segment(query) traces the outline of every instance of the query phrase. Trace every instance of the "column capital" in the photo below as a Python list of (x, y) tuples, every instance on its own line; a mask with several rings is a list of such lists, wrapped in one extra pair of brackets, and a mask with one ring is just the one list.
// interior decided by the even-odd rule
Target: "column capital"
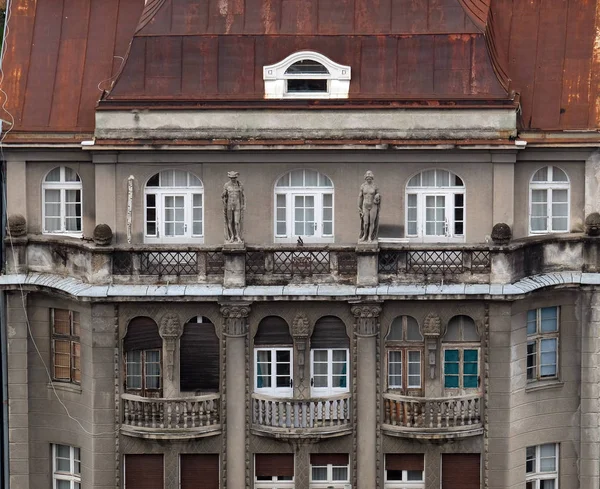
[(379, 332), (379, 321), (378, 319), (382, 309), (380, 305), (375, 303), (370, 304), (366, 303), (364, 304), (356, 304), (351, 307), (351, 311), (355, 318), (356, 331), (355, 331), (358, 336), (376, 336)]
[(228, 336), (245, 336), (248, 332), (247, 318), (250, 312), (250, 303), (229, 303), (227, 304), (221, 304), (220, 311), (224, 319), (224, 333)]

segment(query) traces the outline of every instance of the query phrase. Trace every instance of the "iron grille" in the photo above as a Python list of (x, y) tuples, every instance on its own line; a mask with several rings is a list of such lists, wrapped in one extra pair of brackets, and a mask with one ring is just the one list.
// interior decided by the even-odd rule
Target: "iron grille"
[(338, 269), (338, 273), (346, 275), (355, 275), (357, 272), (357, 262), (356, 253), (343, 252), (337, 254)]
[(265, 274), (265, 253), (261, 251), (251, 251), (246, 253), (246, 274)]
[(488, 272), (491, 270), (491, 266), (490, 251), (473, 251), (471, 259), (471, 272)]
[(141, 252), (140, 273), (144, 275), (194, 275), (198, 273), (197, 256), (196, 252)]
[(274, 253), (274, 257), (273, 270), (275, 274), (300, 275), (306, 275), (330, 273), (330, 255), (329, 251), (280, 251)]
[(121, 251), (115, 251), (112, 256), (113, 264), (113, 274), (118, 275), (131, 275), (133, 272), (133, 253)]
[(398, 265), (400, 253), (393, 251), (381, 251), (379, 254), (378, 269), (379, 273), (398, 273)]
[(218, 251), (213, 252), (207, 252), (206, 257), (206, 273), (208, 274), (219, 275), (224, 274), (225, 262), (223, 253)]
[(434, 274), (457, 273), (462, 273), (464, 268), (463, 261), (463, 255), (462, 251), (412, 251), (408, 253), (407, 266), (407, 272), (411, 273)]

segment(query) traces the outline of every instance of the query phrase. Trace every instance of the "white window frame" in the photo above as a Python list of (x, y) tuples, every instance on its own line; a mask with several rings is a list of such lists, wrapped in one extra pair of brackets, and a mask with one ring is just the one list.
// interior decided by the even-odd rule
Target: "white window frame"
[[(527, 382), (534, 382), (558, 379), (560, 370), (559, 365), (559, 352), (560, 318), (561, 306), (551, 306), (534, 309), (527, 311), (526, 331), (527, 335), (526, 349), (526, 372)], [(556, 346), (554, 351), (555, 369), (555, 374), (543, 376), (541, 373), (542, 363), (543, 344), (549, 341), (555, 341)], [(542, 309), (555, 309), (556, 313), (556, 331), (542, 331)], [(534, 371), (531, 379), (529, 374), (531, 370), (529, 366), (529, 357), (534, 357)], [(529, 333), (530, 325), (535, 321), (535, 332)], [(535, 350), (532, 355), (529, 351), (530, 345), (535, 345)], [(535, 313), (535, 318), (531, 320), (531, 313)]]
[[(58, 481), (67, 481), (70, 485), (70, 489), (81, 489), (81, 448), (60, 444), (52, 444), (52, 473), (53, 489), (58, 489)], [(58, 446), (64, 446), (69, 448), (69, 456), (70, 470), (67, 472), (58, 470), (58, 465), (57, 461), (58, 455)], [(76, 472), (76, 464), (79, 464), (79, 472)]]
[[(143, 205), (144, 211), (144, 243), (169, 243), (176, 244), (195, 243), (202, 244), (204, 240), (205, 221), (204, 216), (205, 205), (204, 200), (204, 189), (202, 180), (190, 171), (176, 170), (164, 170), (158, 173), (159, 186), (148, 186), (148, 182), (158, 174), (154, 174), (147, 182), (144, 189)], [(179, 236), (165, 236), (165, 201), (166, 197), (183, 197), (184, 201), (183, 207), (184, 213), (184, 234)], [(187, 174), (187, 186), (162, 186), (163, 175), (169, 172), (182, 172)], [(199, 206), (194, 206), (194, 195), (201, 195), (201, 217), (202, 233), (194, 235), (194, 226), (193, 211)], [(148, 234), (148, 208), (154, 208), (156, 218), (155, 225), (155, 234)], [(155, 201), (155, 207), (148, 206), (148, 195), (154, 195)], [(196, 178), (200, 185), (190, 185), (191, 177)]]
[[(327, 397), (348, 392), (350, 391), (349, 381), (350, 379), (349, 374), (350, 366), (349, 349), (345, 348), (331, 348), (327, 349), (321, 348), (311, 349), (311, 397)], [(327, 351), (327, 387), (314, 387), (314, 353), (317, 351)], [(333, 351), (344, 351), (346, 356), (345, 364), (346, 364), (345, 380), (346, 387), (333, 387)]]
[[(310, 465), (309, 489), (328, 489), (332, 487), (336, 489), (350, 487), (350, 463), (343, 465), (328, 464), (326, 465)], [(327, 480), (313, 480), (313, 468), (326, 468), (327, 472)], [(336, 468), (342, 468), (346, 469), (347, 478), (343, 480), (333, 479), (333, 470)]]
[[(408, 470), (402, 470), (402, 481), (388, 480), (388, 471), (386, 466), (384, 473), (384, 489), (425, 489), (424, 471), (420, 471), (421, 473), (421, 481), (408, 481)], [(418, 472), (416, 471), (409, 471), (412, 472)]]
[[(292, 54), (280, 62), (263, 67), (263, 75), (266, 99), (327, 99), (348, 98), (351, 76), (351, 67), (336, 63), (327, 57), (317, 52), (311, 51), (301, 51)], [(323, 92), (288, 92), (287, 83), (288, 79), (315, 79), (327, 81), (327, 90)], [(320, 64), (327, 70), (327, 74), (290, 74), (286, 72), (292, 64), (305, 60), (309, 60)]]
[[(335, 195), (333, 183), (329, 177), (317, 171), (309, 169), (299, 169), (288, 172), (277, 179), (274, 190), (274, 219), (273, 230), (275, 243), (296, 243), (299, 237), (306, 243), (333, 243), (335, 234)], [(309, 196), (314, 198), (314, 219), (315, 235), (295, 234), (295, 196)], [(317, 186), (309, 186), (305, 185), (299, 186), (291, 186), (292, 173), (302, 172), (302, 179), (305, 183), (307, 172), (317, 173)], [(280, 208), (285, 210), (285, 233), (278, 233), (278, 223), (282, 223)], [(331, 206), (324, 207), (325, 195), (331, 195)], [(325, 222), (331, 222), (331, 233), (325, 233)], [(331, 210), (331, 219), (325, 219), (324, 213), (326, 208)], [(285, 202), (285, 209), (281, 205), (281, 199), (277, 197), (281, 195)], [(319, 185), (322, 181), (326, 185)], [(289, 184), (285, 185), (286, 179)]]
[[(408, 180), (405, 191), (405, 236), (412, 242), (465, 242), (466, 236), (466, 187), (462, 178), (453, 172), (443, 169), (436, 168), (422, 171), (414, 175)], [(427, 197), (444, 197), (445, 222), (443, 235), (426, 235), (426, 205)], [(422, 175), (428, 172), (435, 172), (434, 181), (434, 186), (425, 186), (421, 183)], [(456, 209), (455, 200), (457, 195), (462, 195), (462, 221), (456, 219)], [(409, 222), (411, 210), (416, 207), (416, 233), (410, 233)], [(462, 222), (462, 233), (455, 233), (455, 222)], [(411, 194), (415, 196), (416, 206), (408, 206)], [(448, 184), (444, 185), (442, 181), (442, 174), (448, 174)], [(463, 185), (452, 185), (453, 178), (459, 178)], [(418, 185), (413, 184), (418, 181)], [(410, 222), (415, 222), (412, 218)]]
[[(570, 229), (570, 180), (566, 172), (559, 167), (551, 165), (537, 169), (532, 176), (529, 183), (529, 213), (528, 226), (530, 235), (540, 235), (554, 233), (568, 233)], [(546, 228), (543, 230), (532, 230), (533, 210), (533, 191), (546, 191)], [(567, 204), (566, 228), (555, 229), (553, 223), (553, 203), (554, 198), (553, 195), (554, 191), (566, 191), (567, 193)], [(547, 179), (544, 181), (534, 181), (535, 176), (543, 169), (547, 169)], [(567, 181), (553, 181), (554, 177), (555, 169), (561, 172), (566, 177)], [(564, 202), (558, 202), (558, 204), (564, 204)], [(564, 216), (557, 216), (563, 219)]]
[[(74, 169), (68, 167), (77, 177), (77, 181), (66, 181), (65, 175), (67, 166), (55, 167), (46, 174), (42, 182), (42, 230), (43, 234), (58, 234), (73, 237), (82, 237), (83, 219), (83, 193), (81, 177)], [(60, 230), (48, 230), (46, 227), (46, 190), (58, 190), (60, 193), (59, 201), (60, 207), (60, 215), (51, 217), (60, 219)], [(71, 218), (79, 219), (80, 229), (75, 231), (67, 229), (66, 221), (67, 217), (66, 208), (67, 203), (66, 198), (67, 191), (79, 191), (79, 202), (73, 205), (79, 205), (80, 212), (79, 215), (69, 216)], [(59, 167), (60, 174), (59, 181), (47, 181), (48, 175)]]
[[(258, 394), (269, 395), (275, 397), (293, 397), (293, 368), (294, 364), (293, 359), (293, 347), (255, 347), (254, 352), (254, 391)], [(284, 351), (289, 352), (290, 356), (289, 368), (290, 386), (288, 387), (276, 387), (277, 369), (277, 364), (276, 357), (278, 351)], [(271, 365), (271, 387), (258, 387), (258, 352), (267, 351), (271, 353), (271, 357), (270, 361)]]
[[(443, 344), (441, 353), (442, 373), (442, 385), (445, 392), (453, 394), (472, 394), (480, 391), (482, 383), (481, 380), (481, 367), (482, 363), (481, 354), (481, 349), (479, 344), (452, 343), (447, 343)], [(464, 387), (463, 381), (464, 371), (464, 350), (477, 350), (477, 387)], [(458, 350), (459, 354), (458, 365), (459, 365), (458, 380), (458, 387), (446, 387), (445, 379), (446, 375), (445, 360), (445, 353), (449, 350)], [(453, 376), (457, 374), (449, 374)]]
[[(559, 459), (560, 445), (557, 443), (550, 443), (527, 447), (526, 452), (526, 483), (532, 483), (533, 487), (532, 489), (541, 489), (541, 481), (548, 480), (554, 480), (554, 489), (559, 489)], [(550, 458), (554, 458), (554, 471), (541, 470), (541, 462), (543, 458), (549, 459)], [(546, 446), (554, 446), (554, 457), (541, 457), (541, 449)], [(533, 461), (533, 471), (527, 473), (527, 461)], [(527, 451), (529, 449), (534, 449), (534, 458), (528, 458)]]

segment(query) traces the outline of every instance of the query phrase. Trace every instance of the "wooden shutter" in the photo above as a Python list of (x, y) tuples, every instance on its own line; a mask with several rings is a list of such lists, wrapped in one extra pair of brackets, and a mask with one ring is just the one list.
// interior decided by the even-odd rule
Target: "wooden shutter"
[(424, 471), (424, 454), (386, 454), (385, 465), (386, 470), (399, 470)]
[(475, 454), (442, 454), (442, 489), (480, 489), (480, 453)]
[(198, 455), (186, 454), (182, 454), (180, 460), (180, 478), (181, 482), (180, 489), (219, 489), (220, 470), (219, 469), (219, 455), (215, 454)]
[(310, 464), (316, 466), (324, 466), (330, 464), (337, 466), (347, 466), (349, 462), (349, 458), (348, 454), (322, 454), (310, 454)]
[(294, 454), (255, 454), (255, 477), (264, 476), (268, 477), (279, 476), (283, 476), (294, 477)]
[(125, 455), (125, 489), (164, 489), (163, 454), (149, 454), (147, 455)]
[(287, 322), (281, 318), (276, 316), (270, 316), (265, 318), (260, 322), (257, 333), (254, 338), (254, 346), (275, 345), (280, 345), (291, 346), (293, 342)]
[(327, 316), (317, 320), (311, 339), (311, 349), (318, 349), (343, 348), (349, 348), (349, 338), (346, 332), (346, 328), (344, 324), (339, 318), (331, 316)]
[(180, 341), (180, 390), (185, 391), (219, 392), (219, 359), (220, 343), (213, 324), (208, 322), (201, 323), (186, 323)]
[(160, 337), (157, 324), (151, 319), (147, 317), (137, 317), (130, 322), (127, 329), (127, 333), (124, 339), (123, 344), (124, 351), (140, 350), (162, 348), (162, 338)]

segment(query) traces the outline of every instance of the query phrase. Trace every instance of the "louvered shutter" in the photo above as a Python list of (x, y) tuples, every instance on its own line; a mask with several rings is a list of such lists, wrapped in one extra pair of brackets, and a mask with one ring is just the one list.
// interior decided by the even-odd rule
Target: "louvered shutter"
[(324, 466), (330, 464), (336, 466), (347, 466), (349, 462), (349, 458), (348, 454), (322, 454), (310, 454), (310, 464), (314, 466)]
[(328, 316), (320, 319), (316, 322), (314, 330), (310, 340), (312, 349), (349, 348), (349, 338), (347, 334), (345, 325), (338, 317)]
[(442, 454), (442, 489), (480, 489), (480, 475), (481, 471), (480, 464), (480, 454)]
[(219, 489), (219, 481), (220, 477), (219, 466), (219, 455), (215, 454), (204, 454), (200, 455), (192, 454), (182, 454), (180, 460), (180, 478), (181, 482), (180, 489)]
[(219, 357), (220, 343), (212, 323), (187, 323), (184, 327), (183, 333), (180, 339), (180, 390), (187, 391), (219, 392)]
[(262, 476), (268, 477), (279, 476), (283, 476), (294, 477), (294, 454), (255, 454), (255, 476), (259, 477)]
[(386, 454), (385, 465), (386, 470), (397, 470), (424, 471), (424, 454)]
[(270, 316), (265, 318), (260, 322), (257, 333), (254, 338), (254, 346), (273, 346), (280, 345), (291, 346), (293, 342), (287, 322), (281, 318), (276, 316)]
[(162, 348), (162, 339), (159, 334), (158, 326), (153, 320), (147, 317), (139, 317), (132, 319), (128, 326), (126, 335), (123, 342), (124, 351), (142, 350)]
[(164, 489), (163, 454), (149, 454), (147, 455), (125, 455), (125, 489)]

